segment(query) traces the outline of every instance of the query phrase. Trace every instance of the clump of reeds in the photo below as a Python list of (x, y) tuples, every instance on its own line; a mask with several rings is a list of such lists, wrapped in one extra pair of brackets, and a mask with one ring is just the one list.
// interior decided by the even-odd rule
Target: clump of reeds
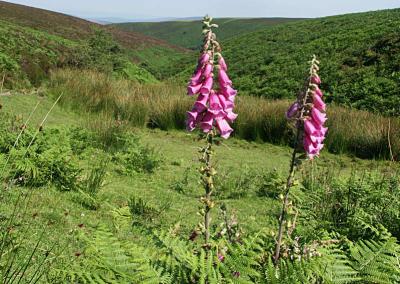
[[(117, 80), (100, 73), (92, 71), (66, 70), (59, 70), (52, 73), (49, 87), (51, 92), (56, 97), (63, 92), (62, 103), (67, 104), (73, 109), (95, 112), (106, 112), (116, 119), (127, 121), (131, 126), (159, 128), (165, 130), (185, 128), (186, 111), (191, 107), (192, 103), (191, 99), (185, 96), (185, 88), (169, 83), (141, 85), (127, 80)], [(329, 135), (325, 141), (326, 149), (333, 153), (345, 153), (354, 155), (361, 158), (371, 158), (400, 159), (400, 118), (394, 117), (385, 117), (365, 111), (330, 105), (327, 113), (330, 118), (326, 123), (329, 130)], [(267, 100), (262, 98), (238, 95), (236, 106), (236, 112), (240, 114), (234, 125), (235, 131), (233, 135), (247, 140), (273, 143), (283, 145), (292, 145), (291, 130), (283, 114), (291, 103), (285, 100)]]

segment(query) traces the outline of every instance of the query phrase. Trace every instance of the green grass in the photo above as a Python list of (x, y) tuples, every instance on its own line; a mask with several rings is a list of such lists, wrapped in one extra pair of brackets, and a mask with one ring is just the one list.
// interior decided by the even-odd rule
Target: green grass
[[(96, 72), (85, 72), (70, 70), (60, 70), (53, 73), (47, 90), (54, 99), (64, 92), (64, 96), (61, 102), (73, 109), (92, 112), (105, 112), (128, 122), (132, 126), (156, 128), (167, 130), (185, 128), (185, 112), (192, 108), (194, 99), (187, 96), (184, 89), (173, 83), (140, 85), (126, 80), (116, 80)], [(347, 153), (363, 158), (377, 158), (390, 159), (389, 138), (394, 159), (398, 159), (400, 151), (400, 126), (400, 120), (396, 118), (388, 118), (373, 113), (340, 107), (334, 104), (328, 107), (328, 122), (329, 132), (326, 142), (326, 148), (333, 153)], [(291, 129), (284, 115), (291, 101), (285, 100), (269, 100), (242, 95), (238, 97), (235, 110), (239, 115), (234, 125), (234, 136), (251, 141), (266, 142), (282, 145), (291, 145)]]
[[(5, 144), (23, 128), (23, 124), (36, 105), (40, 102), (26, 130), (11, 157), (9, 167), (1, 174), (11, 179), (11, 190), (0, 190), (0, 223), (2, 227), (13, 209), (13, 205), (21, 192), (30, 197), (27, 203), (18, 203), (19, 210), (14, 225), (1, 232), (10, 231), (21, 252), (29, 252), (43, 231), (43, 239), (33, 265), (40, 265), (36, 258), (48, 254), (53, 268), (41, 267), (51, 274), (54, 268), (67, 269), (74, 264), (89, 270), (88, 255), (81, 233), (90, 239), (104, 226), (121, 240), (149, 249), (156, 261), (159, 252), (147, 232), (155, 229), (172, 230), (185, 240), (199, 221), (200, 197), (204, 194), (198, 179), (198, 151), (203, 142), (198, 140), (197, 133), (182, 132), (185, 113), (193, 103), (193, 99), (186, 96), (183, 88), (175, 83), (154, 83), (144, 85), (132, 80), (121, 80), (98, 72), (66, 69), (54, 72), (48, 83), (37, 91), (46, 95), (14, 93), (10, 96), (1, 96), (2, 111), (13, 114), (13, 123), (5, 129), (6, 121), (2, 121), (0, 166), (4, 164), (11, 143)], [(304, 186), (301, 191), (296, 187), (292, 198), (301, 211), (299, 222), (294, 237), (300, 236), (305, 243), (335, 238), (362, 239), (380, 239), (388, 236), (389, 230), (398, 239), (400, 232), (398, 219), (398, 164), (394, 162), (359, 159), (353, 156), (335, 155), (324, 149), (320, 157), (299, 172), (297, 176)], [(234, 126), (236, 136), (216, 147), (215, 163), (217, 172), (215, 199), (217, 204), (212, 213), (213, 224), (217, 226), (222, 220), (217, 207), (225, 202), (230, 212), (236, 212), (239, 223), (247, 235), (264, 229), (273, 245), (272, 233), (276, 232), (280, 203), (276, 193), (280, 188), (261, 197), (258, 191), (259, 183), (267, 181), (264, 175), (274, 170), (285, 179), (292, 149), (288, 146), (291, 136), (284, 115), (289, 100), (269, 101), (261, 98), (239, 95), (237, 102), (238, 121)], [(388, 135), (392, 142), (396, 160), (400, 152), (399, 119), (331, 105), (328, 112), (330, 129), (326, 147), (332, 152), (340, 153), (345, 152), (365, 158), (388, 157)], [(19, 65), (26, 58), (23, 52), (28, 49), (33, 63), (42, 54), (56, 66), (62, 58), (54, 49), (77, 47), (74, 42), (56, 36), (12, 24), (6, 23), (0, 27), (12, 32), (1, 37), (6, 51), (0, 54), (2, 64)], [(164, 69), (170, 62), (163, 57), (165, 49), (145, 49), (143, 54), (128, 53), (132, 58), (142, 56), (143, 68), (158, 70), (157, 77), (167, 76)], [(150, 219), (142, 219), (142, 225), (132, 226), (132, 219), (127, 209), (128, 202), (132, 197), (143, 199), (157, 214)], [(149, 170), (129, 171), (127, 164), (135, 157), (146, 154), (161, 157), (160, 166)], [(100, 165), (107, 172), (103, 186), (99, 189), (85, 191), (88, 173)], [(37, 127), (60, 94), (64, 95), (59, 104), (55, 106), (27, 155), (24, 151)], [(244, 176), (251, 179), (240, 188), (241, 196), (232, 191), (232, 186), (241, 182), (237, 177)], [(155, 82), (154, 78), (133, 67), (131, 75)], [(60, 186), (59, 181), (68, 183), (72, 179), (72, 187)], [(309, 27), (309, 22), (300, 22), (300, 28)], [(83, 132), (74, 132), (76, 126), (83, 127)], [(40, 183), (27, 183), (36, 178)], [(373, 12), (373, 21), (380, 21)], [(387, 60), (385, 52), (379, 59)], [(17, 179), (13, 179), (18, 172), (22, 172)], [(74, 180), (75, 170), (80, 171)], [(254, 55), (251, 60), (259, 60)], [(264, 247), (266, 254), (270, 248)], [(267, 141), (277, 144), (262, 143)]]
[[(136, 173), (130, 176), (121, 175), (115, 170), (119, 166), (114, 162), (108, 165), (105, 185), (100, 189), (96, 198), (99, 204), (98, 210), (89, 210), (78, 203), (76, 191), (61, 192), (53, 187), (30, 189), (17, 188), (2, 195), (2, 207), (5, 214), (12, 210), (13, 204), (20, 191), (30, 192), (31, 198), (26, 207), (26, 215), (18, 215), (21, 220), (16, 233), (21, 233), (28, 228), (31, 237), (25, 240), (29, 247), (43, 229), (45, 230), (41, 251), (52, 247), (53, 243), (57, 244), (50, 254), (50, 258), (54, 261), (52, 268), (66, 269), (73, 263), (83, 260), (86, 255), (76, 256), (84, 252), (84, 246), (79, 236), (83, 232), (90, 238), (100, 225), (104, 225), (115, 233), (119, 239), (143, 246), (149, 242), (149, 236), (144, 232), (151, 228), (166, 229), (175, 226), (183, 239), (187, 238), (192, 230), (199, 221), (199, 217), (196, 213), (200, 204), (199, 199), (203, 192), (194, 175), (198, 166), (198, 147), (202, 145), (202, 141), (198, 141), (196, 132), (191, 134), (176, 130), (170, 131), (134, 129), (135, 135), (140, 137), (141, 143), (155, 148), (163, 158), (162, 166), (151, 174)], [(236, 174), (242, 172), (246, 166), (253, 172), (268, 172), (275, 169), (285, 177), (291, 153), (290, 147), (277, 146), (266, 143), (263, 144), (232, 138), (217, 147), (215, 159), (217, 170), (221, 175), (228, 170)], [(247, 190), (247, 195), (240, 198), (229, 198), (223, 195), (217, 198), (217, 205), (223, 202), (228, 205), (228, 209), (236, 212), (240, 226), (248, 233), (256, 232), (262, 229), (271, 232), (276, 230), (277, 220), (280, 204), (278, 199), (258, 196), (253, 190)], [(395, 170), (396, 166), (387, 162), (362, 160), (342, 155), (333, 155), (324, 151), (321, 158), (314, 162), (315, 170), (332, 172), (346, 179), (355, 170), (360, 172), (364, 170), (389, 171)], [(35, 95), (15, 95), (1, 98), (3, 111), (26, 117), (38, 100), (42, 103), (33, 117), (31, 127), (38, 123), (54, 102), (48, 98), (40, 98)], [(130, 227), (131, 218), (125, 209), (131, 197), (141, 198), (154, 208), (165, 208), (154, 219), (146, 221), (146, 227), (137, 226)], [(82, 115), (68, 111), (56, 105), (47, 122), (49, 128), (69, 127), (86, 124), (82, 120)], [(85, 168), (91, 168), (101, 157), (95, 152), (89, 152), (80, 156), (79, 164)], [(187, 190), (183, 193), (176, 192), (172, 185), (181, 180), (189, 167), (191, 176)], [(213, 212), (213, 225), (221, 222), (217, 208)], [(121, 217), (115, 217), (121, 213), (128, 227), (121, 226)]]
[[(200, 20), (196, 21), (172, 21), (152, 23), (128, 23), (114, 24), (112, 25), (124, 30), (139, 32), (150, 36), (164, 40), (175, 45), (191, 49), (199, 49), (202, 40), (201, 33), (202, 24)], [(253, 18), (249, 19), (233, 18), (218, 18), (213, 21), (219, 25), (219, 39), (224, 40), (240, 35), (259, 30), (264, 29), (269, 26), (273, 26), (282, 23), (299, 20), (300, 19), (284, 18)]]
[[(197, 134), (178, 131), (144, 130), (136, 128), (136, 132), (141, 138), (142, 143), (156, 148), (163, 157), (165, 161), (161, 169), (150, 175), (139, 175), (134, 178), (128, 177), (122, 177), (114, 173), (109, 178), (107, 185), (102, 189), (100, 194), (101, 198), (116, 206), (127, 202), (128, 196), (135, 195), (156, 203), (165, 198), (173, 200), (172, 215), (165, 216), (165, 226), (172, 225), (185, 210), (193, 210), (198, 201), (193, 197), (202, 195), (201, 190), (191, 192), (188, 196), (183, 196), (169, 188), (170, 184), (181, 177), (186, 168), (196, 168), (198, 164), (197, 159), (197, 149), (202, 143), (197, 140)], [(217, 148), (216, 161), (219, 169), (226, 169), (232, 167), (238, 172), (245, 164), (254, 169), (262, 169), (266, 171), (277, 169), (280, 173), (285, 173), (290, 158), (291, 148), (272, 145), (267, 143), (263, 144), (236, 139), (230, 139)], [(33, 108), (36, 101), (42, 101), (31, 122), (32, 126), (38, 123), (54, 102), (46, 98), (39, 98), (34, 95), (16, 95), (9, 97), (2, 97), (3, 108), (5, 112), (10, 112), (16, 115), (23, 115), (24, 119)], [(337, 169), (349, 174), (352, 169), (377, 169), (386, 167), (390, 163), (364, 160), (330, 154), (325, 151), (322, 158), (317, 161), (320, 166)], [(67, 111), (63, 108), (56, 106), (46, 123), (47, 127), (71, 126), (82, 125), (81, 115)], [(236, 207), (242, 207), (243, 213), (250, 213), (254, 208), (243, 200), (227, 201)], [(109, 209), (106, 205), (100, 212), (93, 212), (75, 208), (84, 212), (92, 212), (88, 215), (106, 214)], [(263, 220), (256, 220), (248, 227), (255, 229), (262, 226)], [(260, 205), (266, 200), (250, 196), (248, 200), (255, 199)], [(48, 194), (55, 197), (61, 193), (49, 190)], [(267, 208), (268, 204), (264, 205), (256, 212), (260, 213)], [(193, 222), (198, 218), (190, 214), (188, 218)], [(67, 201), (66, 209), (73, 205)], [(61, 201), (61, 197), (57, 197), (54, 202)], [(85, 164), (90, 161), (80, 161)]]
[(132, 58), (134, 62), (138, 62), (138, 65), (149, 72), (158, 79), (164, 79), (169, 78), (175, 75), (177, 71), (179, 71), (183, 68), (185, 68), (188, 60), (193, 54), (187, 51), (177, 51), (160, 45), (160, 46), (145, 47), (141, 49), (128, 51), (128, 55)]
[[(34, 94), (21, 94), (16, 92), (9, 96), (0, 96), (0, 101), (2, 105), (2, 111), (21, 117), (21, 124), (26, 122), (25, 121), (29, 116), (33, 112), (29, 125), (34, 126), (39, 126), (43, 119), (53, 106), (54, 102), (45, 97), (38, 96)], [(75, 112), (65, 110), (58, 105), (56, 105), (49, 115), (45, 123), (48, 126), (58, 126), (62, 125), (69, 126), (77, 126), (85, 119), (79, 114)], [(36, 106), (36, 110), (34, 110)]]
[[(130, 196), (140, 197), (156, 206), (160, 206), (166, 202), (171, 202), (172, 206), (166, 214), (162, 214), (157, 221), (166, 228), (178, 222), (182, 222), (187, 232), (193, 227), (198, 220), (197, 212), (198, 199), (202, 193), (200, 186), (193, 183), (194, 189), (183, 195), (171, 189), (171, 184), (180, 179), (188, 167), (194, 171), (198, 167), (197, 156), (197, 148), (202, 145), (202, 141), (197, 141), (197, 134), (191, 134), (180, 131), (168, 131), (135, 129), (136, 133), (141, 137), (142, 143), (154, 147), (162, 156), (164, 160), (162, 167), (153, 174), (136, 175), (134, 178), (121, 176), (112, 171), (112, 165), (109, 169), (112, 173), (108, 177), (106, 185), (100, 192), (99, 197), (102, 202), (101, 208), (97, 211), (86, 210), (77, 205), (71, 200), (72, 192), (61, 193), (52, 189), (45, 189), (38, 192), (37, 200), (33, 201), (37, 208), (42, 208), (43, 216), (49, 214), (62, 219), (65, 211), (70, 212), (68, 219), (72, 219), (66, 228), (64, 224), (56, 225), (58, 230), (69, 230), (81, 222), (94, 227), (99, 222), (111, 222), (110, 207), (118, 207), (126, 205)], [(288, 147), (271, 145), (267, 143), (263, 144), (236, 139), (230, 139), (217, 147), (216, 154), (217, 170), (224, 170), (231, 169), (235, 172), (240, 172), (246, 164), (251, 170), (261, 170), (266, 172), (276, 169), (282, 174), (286, 173), (292, 150)], [(279, 201), (256, 196), (254, 192), (250, 192), (249, 196), (244, 198), (220, 200), (227, 203), (229, 207), (238, 209), (238, 219), (246, 217), (245, 226), (246, 230), (256, 231), (267, 223), (274, 224)], [(379, 170), (387, 167), (391, 163), (364, 160), (330, 154), (324, 151), (321, 159), (316, 160), (316, 164), (320, 167), (338, 171), (345, 176), (350, 174), (353, 169), (360, 170), (364, 169)], [(40, 100), (41, 104), (34, 116), (31, 125), (37, 124), (52, 105), (52, 101), (46, 98), (39, 98), (34, 95), (17, 95), (3, 98), (4, 111), (26, 117), (36, 102)], [(56, 106), (46, 123), (48, 127), (71, 126), (82, 125), (81, 115), (67, 111), (59, 106)], [(82, 164), (93, 163), (93, 161), (81, 160)]]

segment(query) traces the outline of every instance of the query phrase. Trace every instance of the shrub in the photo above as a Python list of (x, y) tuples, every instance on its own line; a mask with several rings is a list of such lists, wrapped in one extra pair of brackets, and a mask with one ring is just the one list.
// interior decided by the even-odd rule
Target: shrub
[(170, 188), (174, 190), (179, 193), (184, 194), (188, 192), (192, 189), (191, 181), (191, 177), (193, 177), (193, 172), (192, 172), (190, 167), (189, 167), (187, 168), (186, 168), (181, 178), (180, 178), (176, 180), (172, 183), (170, 184)]
[(81, 155), (87, 148), (96, 146), (96, 138), (94, 133), (87, 130), (87, 129), (80, 127), (72, 127), (68, 129), (68, 134), (67, 134), (70, 140), (71, 149), (74, 155)]
[(98, 150), (95, 154), (98, 161), (94, 164), (90, 166), (90, 170), (83, 179), (81, 189), (86, 193), (93, 197), (97, 196), (99, 190), (104, 186), (107, 173), (107, 170), (109, 162), (109, 157), (105, 155), (103, 157), (99, 156)]

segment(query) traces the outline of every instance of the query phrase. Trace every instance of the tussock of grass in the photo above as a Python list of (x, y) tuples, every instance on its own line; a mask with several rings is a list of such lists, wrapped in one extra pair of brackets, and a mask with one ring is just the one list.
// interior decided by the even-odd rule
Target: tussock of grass
[[(99, 73), (90, 71), (60, 70), (52, 74), (49, 87), (52, 94), (64, 93), (63, 102), (73, 108), (93, 112), (105, 112), (113, 116), (116, 120), (127, 121), (133, 126), (142, 127), (159, 128), (163, 130), (178, 129), (184, 129), (185, 112), (190, 109), (193, 103), (193, 98), (187, 97), (184, 88), (171, 84), (152, 84), (142, 85), (125, 80), (116, 80)], [(367, 112), (331, 105), (328, 110), (328, 122), (329, 132), (326, 142), (326, 146), (331, 153), (347, 153), (363, 158), (391, 158), (398, 159), (400, 152), (400, 118), (389, 118)], [(251, 141), (270, 142), (276, 144), (288, 145), (291, 141), (291, 128), (284, 115), (291, 101), (283, 100), (274, 101), (239, 95), (236, 112), (240, 115), (234, 126), (236, 136)]]
[(180, 129), (184, 127), (185, 111), (189, 108), (192, 101), (190, 98), (185, 97), (183, 89), (174, 85), (164, 84), (151, 84), (143, 85), (127, 80), (116, 80), (100, 73), (89, 71), (65, 70), (60, 70), (52, 74), (50, 85), (51, 94), (64, 93), (63, 99), (62, 103), (67, 104), (74, 109), (78, 109), (93, 112), (105, 112), (113, 115), (118, 120), (129, 121), (131, 125), (138, 127), (146, 127), (159, 128), (164, 130), (171, 129)]

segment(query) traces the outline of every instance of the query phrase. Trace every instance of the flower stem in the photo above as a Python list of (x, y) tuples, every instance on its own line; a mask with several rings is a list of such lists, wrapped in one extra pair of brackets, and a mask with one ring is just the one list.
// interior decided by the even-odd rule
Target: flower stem
[(203, 177), (203, 182), (205, 191), (205, 195), (202, 199), (202, 201), (205, 205), (204, 212), (204, 247), (209, 249), (210, 245), (210, 235), (211, 213), (211, 209), (213, 208), (214, 204), (212, 200), (212, 195), (214, 187), (213, 177), (215, 174), (215, 170), (212, 165), (212, 156), (213, 152), (212, 148), (214, 141), (214, 129), (208, 133), (206, 138), (207, 144), (203, 149), (203, 156), (201, 160), (204, 162), (204, 168), (202, 169)]
[(315, 54), (311, 62), (311, 66), (309, 72), (309, 76), (305, 82), (305, 91), (301, 92), (298, 97), (298, 102), (301, 103), (300, 114), (297, 120), (296, 125), (296, 136), (294, 148), (291, 159), (289, 173), (285, 187), (285, 193), (282, 204), (282, 208), (279, 219), (278, 237), (277, 238), (274, 256), (273, 258), (276, 265), (278, 262), (280, 257), (282, 241), (284, 230), (284, 225), (287, 213), (287, 208), (289, 204), (289, 196), (291, 187), (293, 186), (295, 174), (297, 169), (297, 154), (299, 151), (299, 145), (301, 145), (301, 140), (303, 139), (302, 134), (304, 132), (303, 127), (303, 123), (305, 115), (306, 109), (306, 105), (309, 98), (310, 87), (311, 83), (311, 78), (314, 73), (314, 66), (316, 62)]
[(276, 244), (274, 256), (274, 260), (275, 264), (277, 264), (280, 257), (281, 247), (283, 235), (285, 219), (286, 219), (287, 209), (289, 202), (289, 196), (290, 190), (293, 184), (296, 170), (296, 158), (298, 143), (300, 136), (300, 132), (301, 131), (297, 130), (297, 135), (296, 144), (293, 151), (291, 160), (289, 173), (285, 187), (285, 193), (282, 205), (282, 208), (279, 219), (279, 223), (278, 236)]

